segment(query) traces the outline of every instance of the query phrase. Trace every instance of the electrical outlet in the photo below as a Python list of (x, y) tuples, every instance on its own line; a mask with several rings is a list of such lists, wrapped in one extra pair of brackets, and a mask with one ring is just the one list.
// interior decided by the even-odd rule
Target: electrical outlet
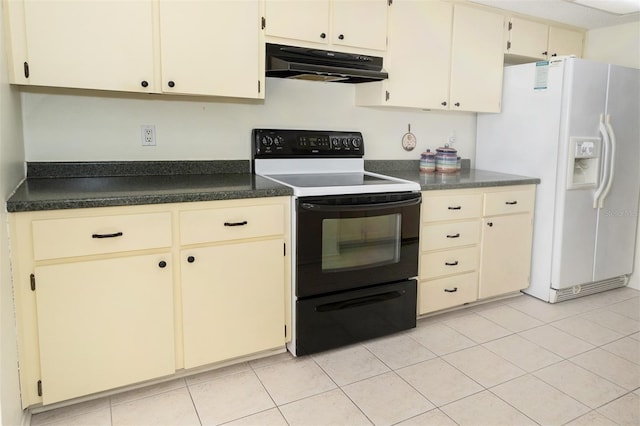
[(142, 125), (141, 130), (142, 146), (156, 146), (155, 131), (155, 125)]

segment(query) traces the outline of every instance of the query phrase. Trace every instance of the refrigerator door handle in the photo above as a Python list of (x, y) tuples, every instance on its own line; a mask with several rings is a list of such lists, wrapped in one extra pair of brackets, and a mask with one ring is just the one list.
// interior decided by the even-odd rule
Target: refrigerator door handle
[(609, 174), (610, 158), (610, 142), (608, 134), (604, 124), (604, 117), (601, 113), (599, 127), (599, 131), (602, 137), (603, 141), (604, 169), (600, 181), (600, 183), (594, 195), (593, 205), (593, 209), (600, 208), (600, 200), (605, 187), (607, 183)]
[(599, 208), (604, 208), (604, 201), (608, 195), (610, 191), (613, 182), (614, 174), (616, 150), (616, 139), (615, 134), (611, 125), (610, 119), (610, 115), (607, 113), (605, 124), (607, 132), (609, 137), (610, 147), (610, 156), (609, 174), (606, 186), (600, 198), (599, 203)]

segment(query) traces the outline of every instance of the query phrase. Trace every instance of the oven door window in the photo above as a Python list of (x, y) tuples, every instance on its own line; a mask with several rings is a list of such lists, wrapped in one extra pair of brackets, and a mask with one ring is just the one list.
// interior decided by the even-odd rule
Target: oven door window
[(322, 272), (328, 272), (347, 271), (391, 264), (399, 262), (401, 243), (401, 214), (395, 213), (386, 215), (367, 217), (324, 219), (322, 226)]

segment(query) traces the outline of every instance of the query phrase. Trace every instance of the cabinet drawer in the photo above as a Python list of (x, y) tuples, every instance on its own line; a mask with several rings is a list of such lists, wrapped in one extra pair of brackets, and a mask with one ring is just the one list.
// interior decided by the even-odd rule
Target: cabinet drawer
[(488, 216), (533, 211), (535, 199), (535, 188), (512, 191), (491, 192), (485, 194), (484, 207), (484, 215)]
[(284, 234), (284, 209), (282, 205), (264, 205), (247, 207), (212, 209), (180, 212), (180, 241), (182, 245), (232, 240)]
[(426, 279), (432, 278), (476, 270), (478, 266), (479, 256), (479, 249), (476, 247), (470, 247), (468, 248), (456, 249), (425, 253), (421, 256), (420, 271), (420, 279)]
[(428, 196), (424, 198), (422, 206), (422, 213), (423, 221), (428, 222), (446, 220), (451, 220), (466, 219), (480, 217), (482, 213), (482, 194), (467, 194), (465, 195), (437, 196), (432, 197)]
[(36, 220), (32, 222), (34, 253), (34, 259), (39, 260), (120, 252), (135, 250), (169, 247), (172, 243), (171, 230), (171, 214), (168, 212), (140, 214), (58, 219)]
[(477, 288), (478, 276), (476, 272), (472, 272), (451, 277), (428, 281), (423, 281), (419, 283), (418, 301), (418, 314), (420, 315), (431, 312), (456, 306), (475, 301), (477, 298)]
[(430, 224), (422, 227), (421, 242), (421, 250), (425, 251), (463, 246), (479, 243), (481, 232), (481, 224), (479, 220), (472, 221)]

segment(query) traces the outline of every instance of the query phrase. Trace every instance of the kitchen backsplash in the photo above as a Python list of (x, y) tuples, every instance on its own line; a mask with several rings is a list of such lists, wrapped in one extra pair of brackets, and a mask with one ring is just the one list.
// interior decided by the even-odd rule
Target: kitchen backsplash
[[(358, 130), (363, 133), (366, 143), (365, 160), (418, 160), (422, 151), (444, 145), (452, 134), (456, 136), (454, 146), (464, 158), (475, 158), (476, 113), (464, 113), (367, 108), (354, 106), (354, 85), (300, 81), (268, 78), (266, 84), (265, 101), (232, 102), (225, 100), (214, 101), (208, 98), (188, 98), (166, 95), (133, 95), (66, 90), (62, 91), (27, 89), (22, 93), (22, 101), (26, 160), (32, 162), (48, 161), (209, 160), (250, 160), (250, 131), (255, 127)], [(141, 146), (141, 125), (155, 125), (156, 146)], [(410, 125), (417, 139), (417, 147), (409, 152), (402, 150), (401, 140)]]

